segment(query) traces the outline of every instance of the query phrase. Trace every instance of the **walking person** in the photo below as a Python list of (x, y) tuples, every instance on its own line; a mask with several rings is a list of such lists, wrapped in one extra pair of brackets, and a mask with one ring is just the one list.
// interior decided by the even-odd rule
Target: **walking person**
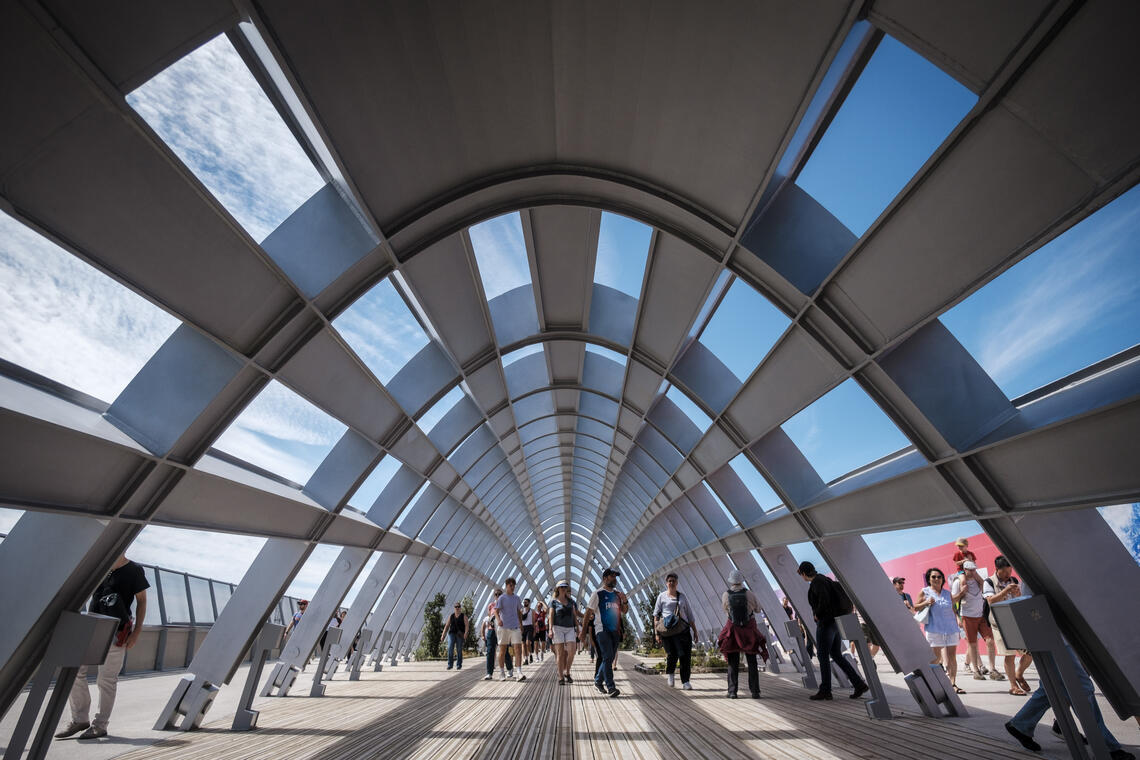
[(577, 645), (578, 633), (578, 624), (582, 616), (570, 592), (570, 582), (564, 579), (558, 582), (547, 612), (547, 622), (551, 633), (559, 676), (559, 684), (572, 683), (571, 669)]
[(505, 668), (508, 649), (514, 649), (514, 659), (518, 667), (518, 682), (526, 681), (526, 677), (523, 672), (522, 641), (522, 605), (515, 591), (516, 583), (514, 578), (507, 578), (504, 583), (505, 592), (499, 596), (495, 603), (497, 629), (499, 636), (499, 660), (500, 680), (515, 679), (513, 668), (509, 673)]
[(821, 674), (821, 683), (819, 691), (808, 699), (815, 700), (832, 700), (831, 683), (832, 679), (831, 662), (835, 663), (855, 687), (849, 698), (856, 699), (868, 691), (869, 687), (852, 665), (842, 654), (838, 626), (834, 617), (850, 613), (854, 607), (839, 583), (817, 573), (813, 563), (805, 561), (798, 566), (798, 573), (809, 585), (808, 598), (816, 624), (816, 641)]
[(672, 572), (666, 576), (666, 590), (660, 593), (655, 603), (653, 614), (655, 638), (658, 644), (664, 646), (667, 655), (666, 668), (667, 681), (670, 687), (675, 686), (675, 669), (679, 663), (682, 690), (692, 690), (690, 682), (692, 645), (697, 635), (692, 611), (687, 599), (678, 588), (678, 575)]
[(539, 661), (543, 661), (546, 650), (547, 642), (548, 610), (540, 599), (536, 604), (535, 608), (534, 629), (534, 647)]
[[(956, 684), (957, 666), (956, 651), (960, 638), (960, 631), (953, 608), (953, 601), (950, 591), (945, 588), (945, 576), (939, 568), (930, 568), (924, 574), (925, 586), (922, 590), (920, 599), (915, 602), (916, 619), (924, 624), (926, 637), (932, 649), (932, 663), (943, 665), (953, 689), (958, 694), (967, 693)], [(924, 617), (922, 611), (927, 611)]]
[[(1012, 575), (1012, 566), (1003, 554), (995, 558), (995, 575), (986, 578), (983, 584), (983, 597), (989, 605), (1021, 597), (1021, 586), (1017, 578)], [(1016, 665), (1017, 651), (1007, 649), (999, 629), (993, 626), (993, 636), (994, 654), (1003, 658), (1003, 665), (1010, 688), (1008, 694), (1018, 696), (1028, 696), (1029, 689), (1023, 688), (1019, 682)], [(988, 618), (988, 607), (986, 613)]]
[(522, 652), (525, 659), (522, 663), (529, 664), (533, 662), (534, 652), (534, 612), (531, 606), (531, 600), (528, 598), (523, 599), (522, 618)]
[[(488, 605), (487, 614), (482, 618), (480, 629), (480, 638), (485, 642), (486, 674), (483, 680), (493, 680), (495, 661), (498, 650), (497, 624), (494, 609), (494, 600)], [(502, 595), (502, 589), (495, 589), (493, 595), (495, 600)]]
[[(965, 632), (968, 645), (968, 660), (973, 664), (973, 680), (985, 680), (988, 674), (991, 680), (1001, 681), (1006, 678), (996, 671), (995, 646), (992, 629), (986, 617), (986, 605), (983, 595), (983, 580), (977, 571), (975, 561), (965, 560), (963, 564), (963, 572), (955, 577), (951, 587), (951, 598), (959, 604), (962, 626)], [(983, 667), (979, 651), (978, 639), (980, 635), (986, 642), (990, 668)]]
[[(118, 618), (119, 624), (112, 644), (102, 665), (98, 666), (96, 684), (99, 695), (99, 706), (92, 723), (90, 719), (91, 696), (87, 678), (88, 666), (80, 666), (69, 695), (70, 721), (66, 728), (56, 734), (56, 738), (68, 738), (78, 733), (78, 741), (106, 737), (109, 720), (116, 698), (118, 677), (125, 660), (127, 651), (137, 643), (146, 615), (146, 590), (150, 586), (140, 565), (120, 555), (91, 598), (89, 608), (92, 613)], [(131, 604), (135, 605), (135, 617), (131, 615)]]
[(467, 628), (467, 620), (460, 603), (456, 602), (454, 606), (454, 611), (449, 617), (440, 639), (441, 643), (447, 638), (447, 669), (451, 671), (454, 661), (456, 665), (456, 670), (462, 670), (463, 650)]
[(583, 630), (587, 629), (592, 621), (597, 651), (595, 681), (596, 689), (614, 699), (621, 694), (614, 684), (613, 668), (621, 638), (622, 615), (628, 611), (628, 600), (622, 592), (616, 590), (617, 577), (621, 574), (616, 570), (608, 567), (602, 574), (602, 588), (595, 591), (590, 598), (583, 623)]
[(905, 577), (893, 577), (892, 583), (902, 602), (909, 612), (913, 614), (915, 612), (913, 599), (911, 595), (904, 590), (905, 586)]
[[(1037, 752), (1042, 748), (1033, 738), (1035, 728), (1050, 706), (1049, 699), (1043, 682), (1004, 727), (1026, 749)], [(1135, 760), (1134, 754), (1123, 749), (1120, 743), (1106, 726), (1096, 696), (1095, 685), (1071, 647), (1066, 641), (1065, 646), (1071, 659), (1081, 686), (1082, 694), (1069, 694), (1070, 701), (1082, 698), (1087, 699), (1112, 760)], [(1060, 727), (1055, 719), (1052, 730), (1056, 734), (1061, 735)]]
[(300, 621), (306, 610), (309, 602), (305, 599), (302, 599), (297, 602), (297, 609), (283, 633), (282, 640), (283, 642)]
[(760, 699), (757, 655), (762, 653), (766, 662), (768, 658), (765, 640), (756, 623), (755, 614), (761, 610), (758, 600), (752, 592), (744, 587), (744, 579), (740, 570), (732, 570), (727, 578), (729, 587), (722, 595), (722, 605), (727, 615), (727, 620), (718, 637), (719, 650), (725, 655), (728, 664), (727, 683), (727, 698), (736, 699), (738, 695), (740, 655), (744, 654), (747, 662), (749, 691), (752, 699)]

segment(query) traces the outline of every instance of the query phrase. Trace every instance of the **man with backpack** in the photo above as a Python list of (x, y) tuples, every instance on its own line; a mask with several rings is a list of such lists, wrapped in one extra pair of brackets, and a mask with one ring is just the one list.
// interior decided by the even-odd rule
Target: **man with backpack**
[(809, 585), (808, 598), (817, 626), (816, 639), (821, 675), (820, 690), (809, 698), (813, 700), (832, 700), (831, 684), (832, 676), (830, 664), (832, 660), (842, 670), (855, 688), (850, 698), (857, 699), (870, 689), (866, 683), (847, 659), (843, 657), (841, 650), (841, 638), (835, 618), (853, 611), (853, 604), (840, 584), (818, 573), (811, 562), (805, 561), (798, 566), (798, 573)]
[(722, 595), (722, 605), (729, 618), (718, 636), (718, 646), (728, 663), (727, 686), (727, 699), (737, 699), (740, 656), (742, 652), (746, 657), (748, 672), (748, 682), (751, 699), (760, 699), (757, 654), (763, 654), (764, 660), (768, 659), (764, 638), (757, 625), (754, 615), (761, 610), (758, 600), (752, 592), (744, 587), (744, 579), (741, 571), (733, 569), (728, 576), (729, 588)]

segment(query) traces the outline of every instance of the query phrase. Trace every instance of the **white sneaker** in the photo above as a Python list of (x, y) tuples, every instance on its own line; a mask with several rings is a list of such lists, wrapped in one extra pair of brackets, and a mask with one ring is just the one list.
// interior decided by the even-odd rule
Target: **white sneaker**
[(684, 682), (682, 685), (682, 690), (692, 690), (692, 685), (688, 682)]
[(674, 687), (675, 683), (675, 678), (674, 674), (668, 674), (667, 677), (668, 687)]
[(493, 676), (489, 674), (485, 676), (482, 680), (487, 681), (493, 680)]

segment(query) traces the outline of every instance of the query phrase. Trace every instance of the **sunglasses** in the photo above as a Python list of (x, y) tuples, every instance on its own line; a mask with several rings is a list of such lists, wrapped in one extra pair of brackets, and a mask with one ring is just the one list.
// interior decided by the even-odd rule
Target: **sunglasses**
[(943, 575), (937, 574), (932, 574), (929, 576), (931, 580), (938, 579), (943, 579), (944, 577)]

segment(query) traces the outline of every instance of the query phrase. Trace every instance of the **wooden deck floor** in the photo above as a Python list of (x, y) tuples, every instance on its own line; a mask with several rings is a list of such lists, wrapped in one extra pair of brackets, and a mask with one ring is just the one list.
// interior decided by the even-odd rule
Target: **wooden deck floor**
[[(594, 690), (588, 657), (575, 662), (573, 685), (558, 686), (552, 658), (529, 670), (526, 683), (483, 681), (483, 661), (473, 660), (462, 672), (447, 671), (438, 663), (404, 663), (378, 673), (364, 672), (359, 682), (332, 681), (324, 698), (288, 697), (263, 706), (257, 731), (236, 734), (222, 721), (189, 734), (172, 734), (171, 740), (122, 755), (123, 760), (235, 760), (239, 758), (320, 758), (324, 760), (357, 760), (363, 758), (654, 758), (778, 758), (796, 760), (835, 758), (907, 758), (1032, 756), (1010, 742), (975, 734), (964, 721), (903, 716), (891, 721), (869, 721), (862, 703), (849, 700), (839, 691), (835, 702), (807, 702), (805, 689), (775, 676), (761, 674), (762, 700), (725, 700), (723, 675), (694, 675), (694, 691), (667, 688), (664, 678), (634, 673), (632, 657), (622, 654), (616, 680), (623, 696), (611, 700)], [(307, 693), (308, 676), (302, 676), (304, 687), (296, 692)]]

